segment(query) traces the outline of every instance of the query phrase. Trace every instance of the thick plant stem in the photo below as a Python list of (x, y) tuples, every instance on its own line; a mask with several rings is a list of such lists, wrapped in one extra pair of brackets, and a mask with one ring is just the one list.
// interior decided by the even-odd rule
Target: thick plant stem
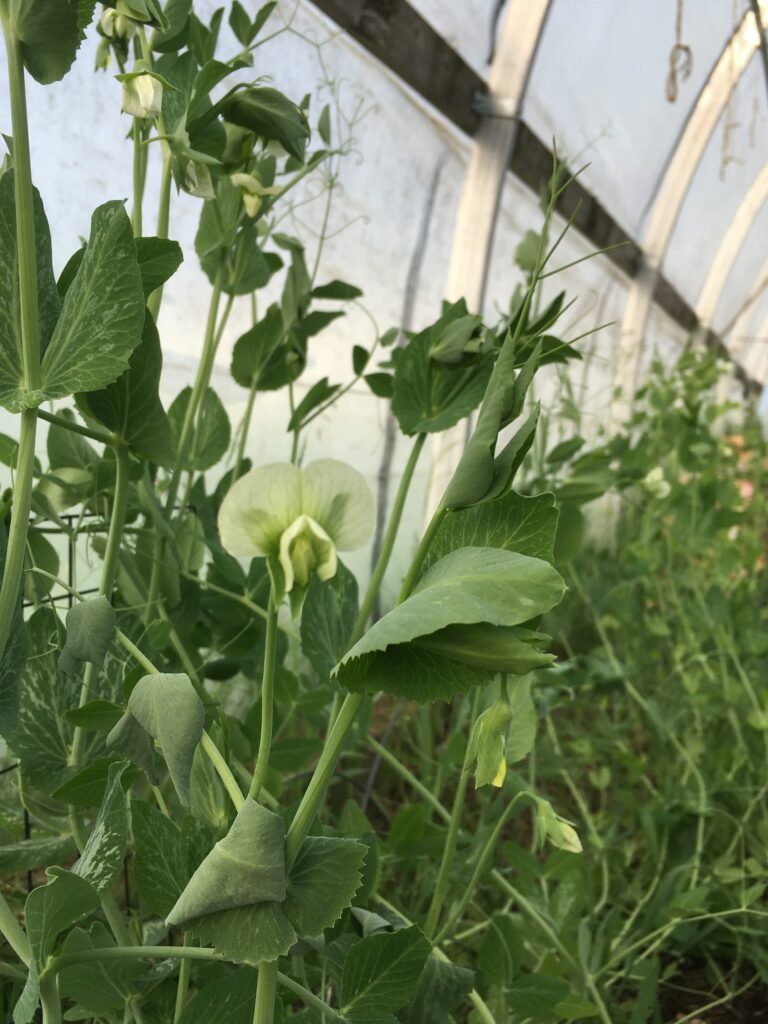
[(37, 416), (35, 410), (25, 410), (21, 415), (21, 427), (19, 439), (18, 459), (14, 484), (12, 517), (9, 531), (5, 563), (0, 591), (0, 657), (5, 650), (18, 602), (26, 549), (27, 531), (31, 508), (32, 487), (34, 476), (35, 443)]
[(21, 961), (27, 966), (31, 963), (32, 955), (27, 937), (4, 897), (0, 893), (0, 931)]
[(39, 985), (40, 1001), (42, 1012), (42, 1024), (62, 1024), (61, 1003), (55, 976), (41, 976)]
[(450, 875), (453, 864), (469, 778), (476, 750), (472, 741), (471, 731), (478, 712), (481, 693), (479, 687), (474, 693), (470, 723), (470, 733), (463, 763), (453, 802), (450, 821), (440, 866), (425, 924), (425, 933), (430, 940), (434, 937), (440, 912), (446, 897), (450, 879)]
[(273, 588), (269, 597), (261, 696), (261, 728), (259, 746), (254, 772), (248, 796), (254, 800), (258, 800), (268, 768), (272, 740), (274, 701), (274, 682), (278, 631), (277, 627), (278, 609)]
[(278, 961), (259, 964), (257, 987), (254, 1009), (253, 1024), (272, 1024), (274, 1015), (274, 1007), (278, 976)]
[[(23, 386), (28, 391), (38, 391), (41, 382), (37, 282), (33, 197), (23, 63), (19, 43), (12, 34), (5, 5), (1, 9), (7, 53), (9, 88), (13, 135), (15, 208), (21, 338), (20, 356)], [(12, 519), (0, 592), (0, 658), (5, 650), (17, 604), (24, 562), (34, 469), (34, 452), (37, 414), (34, 408), (22, 411)]]
[(363, 632), (390, 560), (401, 521), (405, 503), (419, 457), (426, 441), (426, 434), (419, 434), (412, 448), (396, 495), (387, 529), (382, 542), (381, 550), (357, 618), (350, 641), (350, 646), (358, 640)]

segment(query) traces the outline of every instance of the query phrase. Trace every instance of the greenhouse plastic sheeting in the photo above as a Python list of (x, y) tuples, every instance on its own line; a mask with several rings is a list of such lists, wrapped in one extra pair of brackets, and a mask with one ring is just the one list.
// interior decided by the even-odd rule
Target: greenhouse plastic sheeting
[[(366, 312), (353, 310), (313, 343), (305, 387), (320, 378), (349, 379), (351, 345), (373, 340), (373, 325), (418, 327), (435, 318), (444, 293), (454, 222), (472, 142), (307, 0), (280, 4), (278, 17), (293, 18), (291, 28), (257, 50), (254, 70), (296, 99), (311, 91), (319, 107), (335, 92), (346, 115), (357, 114), (352, 152), (342, 163), (318, 279), (350, 276), (364, 291)], [(681, 42), (691, 49), (691, 74), (678, 76), (676, 101), (666, 99), (671, 50), (675, 44), (678, 3), (668, 0), (616, 4), (615, 0), (553, 0), (532, 68), (521, 117), (548, 147), (553, 139), (571, 166), (587, 163), (582, 182), (632, 239), (639, 239), (660, 180), (697, 95), (747, 6), (722, 0), (689, 0), (681, 5)], [(96, 33), (91, 30), (72, 72), (57, 86), (28, 88), (33, 167), (53, 228), (57, 271), (87, 232), (90, 212), (97, 203), (132, 194), (128, 120), (114, 117), (121, 90), (111, 73), (93, 73)], [(717, 124), (686, 198), (662, 270), (693, 308), (723, 234), (748, 189), (767, 159), (765, 74), (757, 50)], [(605, 422), (614, 382), (615, 355), (630, 281), (606, 256), (577, 264), (549, 284), (577, 299), (567, 315), (568, 339), (611, 321), (614, 325), (580, 342), (586, 360), (571, 373), (585, 407), (585, 424), (596, 430)], [(209, 291), (197, 262), (188, 258), (167, 288), (159, 324), (165, 353), (163, 397), (168, 402), (191, 380), (200, 351)], [(524, 231), (541, 223), (538, 197), (509, 173), (499, 209), (485, 312), (506, 307), (520, 275), (513, 256)], [(482, 78), (487, 77), (497, 0), (414, 0), (413, 5)], [(350, 436), (343, 416), (324, 417), (307, 453), (343, 456), (375, 480), (383, 448), (384, 409), (354, 389), (346, 400), (359, 428)], [(768, 255), (764, 243), (768, 214), (764, 208), (748, 233), (716, 308), (713, 327), (722, 328), (735, 319)], [(228, 368), (233, 342), (250, 325), (248, 302), (235, 302), (212, 380), (236, 423), (247, 396), (230, 378)], [(280, 392), (259, 402), (249, 455), (262, 462), (259, 438), (270, 430), (269, 458), (288, 455), (288, 435), (281, 445), (270, 425), (285, 422), (287, 396)], [(685, 330), (656, 308), (646, 331), (641, 373), (655, 352), (671, 360), (685, 341)], [(752, 373), (764, 373), (763, 342), (754, 332), (765, 331), (768, 299), (759, 296), (739, 324)], [(173, 194), (170, 233), (190, 252), (200, 212), (200, 199)], [(323, 218), (324, 199), (297, 206), (281, 227), (308, 240), (309, 254)], [(595, 246), (574, 230), (563, 242), (556, 266), (589, 256)], [(430, 469), (426, 460), (416, 481), (423, 501)], [(238, 47), (225, 25), (222, 52), (237, 52)], [(556, 400), (556, 378), (551, 372), (543, 385)], [(153, 225), (155, 210), (144, 210), (146, 231)], [(2, 94), (2, 120), (8, 125), (7, 96)], [(218, 5), (200, 3), (203, 17)], [(405, 456), (395, 452), (395, 473)], [(311, 184), (298, 200), (312, 196)]]

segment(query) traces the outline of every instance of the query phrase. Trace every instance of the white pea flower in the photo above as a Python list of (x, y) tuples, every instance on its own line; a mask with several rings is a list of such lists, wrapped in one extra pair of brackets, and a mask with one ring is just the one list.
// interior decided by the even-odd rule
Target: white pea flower
[(108, 8), (103, 11), (99, 24), (100, 29), (105, 36), (109, 38), (117, 38), (130, 39), (136, 32), (137, 28), (135, 23), (124, 14), (120, 13), (113, 8)]
[(255, 468), (236, 481), (223, 500), (218, 517), (219, 530), (223, 547), (234, 556), (266, 556), (283, 592), (290, 594), (294, 613), (299, 609), (313, 572), (323, 581), (332, 578), (337, 571), (337, 552), (357, 549), (365, 544), (373, 531), (375, 516), (373, 497), (362, 475), (346, 464), (332, 459), (320, 459), (301, 469), (291, 464), (278, 463)]
[(278, 195), (282, 190), (279, 186), (264, 187), (257, 176), (242, 172), (236, 172), (229, 176), (232, 184), (240, 190), (246, 212), (251, 217), (255, 217), (261, 208), (264, 196)]
[(551, 804), (545, 798), (536, 798), (537, 808), (536, 826), (540, 839), (547, 839), (558, 848), (573, 853), (581, 853), (583, 849), (581, 841), (577, 831), (571, 824), (557, 814)]
[(665, 479), (662, 467), (658, 466), (650, 470), (646, 475), (643, 481), (643, 486), (652, 496), (660, 499), (664, 499), (670, 494), (671, 488), (669, 482)]
[(147, 72), (136, 75), (132, 75), (123, 81), (122, 106), (122, 111), (135, 117), (153, 119), (161, 114), (163, 89), (162, 83), (155, 77)]

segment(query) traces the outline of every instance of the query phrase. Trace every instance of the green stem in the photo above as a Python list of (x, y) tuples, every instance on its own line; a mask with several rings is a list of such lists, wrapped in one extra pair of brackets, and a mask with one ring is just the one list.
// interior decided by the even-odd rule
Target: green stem
[(40, 408), (37, 412), (39, 418), (51, 424), (106, 445), (114, 445), (121, 442), (119, 436), (97, 426), (86, 426), (62, 416), (44, 410)]
[[(163, 142), (163, 163), (156, 233), (157, 237), (164, 239), (168, 237), (172, 178), (172, 159), (171, 152), (167, 145)], [(156, 322), (161, 304), (163, 291), (162, 286), (151, 293), (147, 304), (152, 317)]]
[(140, 120), (134, 117), (133, 126), (133, 203), (131, 215), (132, 226), (134, 237), (140, 237), (142, 233), (142, 211), (144, 180), (144, 150)]
[(258, 799), (268, 768), (272, 740), (274, 705), (274, 678), (275, 672), (278, 628), (277, 627), (278, 609), (273, 586), (270, 592), (266, 632), (261, 697), (261, 728), (259, 746), (254, 772), (249, 791), (249, 797), (254, 800)]
[(241, 426), (240, 434), (235, 461), (233, 480), (237, 480), (240, 475), (240, 468), (244, 459), (245, 449), (247, 443), (255, 401), (257, 390), (257, 379), (254, 375), (249, 392), (246, 408)]
[(28, 967), (33, 959), (27, 937), (6, 900), (4, 896), (0, 893), (0, 931), (21, 961)]
[(254, 1007), (253, 1024), (272, 1024), (274, 1015), (274, 1008), (278, 976), (278, 960), (268, 963), (259, 964), (257, 987)]
[(443, 927), (434, 940), (437, 945), (444, 943), (461, 919), (483, 875), (487, 869), (500, 838), (501, 834), (517, 805), (524, 798), (535, 799), (532, 794), (527, 791), (521, 791), (510, 801), (499, 816), (496, 825), (481, 851), (469, 882), (464, 888), (460, 900), (450, 914)]
[(381, 550), (352, 632), (350, 646), (357, 642), (364, 630), (390, 560), (401, 521), (407, 496), (418, 460), (426, 440), (427, 434), (418, 434), (405, 467), (392, 509), (387, 529), (382, 544)]
[(430, 940), (434, 937), (440, 912), (442, 908), (447, 894), (456, 848), (468, 783), (472, 765), (475, 757), (475, 746), (472, 740), (472, 730), (479, 708), (481, 691), (478, 687), (474, 694), (469, 726), (469, 736), (461, 771), (453, 802), (450, 821), (437, 878), (427, 915), (425, 927), (425, 933)]
[[(189, 958), (183, 958), (180, 964), (173, 1020), (173, 1024), (178, 1024), (184, 1010), (189, 984), (192, 960)], [(183, 940), (185, 948), (188, 948), (189, 938), (186, 933)]]
[(434, 513), (420, 542), (408, 572), (405, 577), (397, 601), (399, 605), (411, 592), (420, 574), (422, 565), (430, 545), (438, 529), (449, 510), (441, 505)]
[(40, 977), (39, 987), (40, 1001), (42, 1012), (42, 1024), (61, 1024), (62, 1020), (61, 1009), (61, 1003), (55, 976)]
[[(121, 445), (115, 448), (116, 466), (116, 478), (114, 499), (99, 587), (99, 595), (111, 600), (112, 593), (118, 566), (123, 527), (125, 522), (130, 482), (130, 461), (128, 449)], [(92, 690), (98, 667), (89, 661), (85, 668), (78, 706), (82, 707), (93, 696)], [(84, 740), (83, 730), (78, 726), (74, 727), (72, 746), (69, 761), (70, 766), (80, 765)]]
[[(20, 44), (11, 28), (7, 8), (4, 3), (0, 11), (6, 44), (13, 141), (16, 232), (21, 339), (20, 357), (23, 389), (33, 392), (39, 390), (41, 381), (36, 254), (31, 167), (23, 64)], [(34, 454), (37, 414), (34, 408), (22, 411), (13, 511), (0, 594), (0, 658), (5, 650), (17, 606), (25, 556), (34, 468)]]

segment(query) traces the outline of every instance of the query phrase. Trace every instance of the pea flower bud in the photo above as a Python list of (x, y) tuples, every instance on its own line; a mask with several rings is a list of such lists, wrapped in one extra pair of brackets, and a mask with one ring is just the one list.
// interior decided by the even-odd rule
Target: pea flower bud
[(149, 73), (141, 73), (137, 75), (127, 76), (123, 82), (122, 111), (135, 117), (153, 119), (161, 114), (163, 88), (162, 83), (155, 77)]
[(130, 39), (136, 33), (136, 26), (134, 22), (124, 14), (120, 13), (113, 8), (106, 8), (102, 14), (99, 23), (99, 27), (104, 36), (108, 38)]
[(372, 495), (362, 475), (344, 463), (331, 459), (321, 459), (302, 469), (290, 464), (271, 464), (254, 469), (236, 481), (223, 500), (219, 513), (218, 524), (223, 547), (231, 554), (238, 556), (266, 556), (279, 591), (290, 595), (293, 612), (297, 615), (313, 573), (323, 580), (331, 579), (337, 571), (337, 551), (355, 550), (365, 544), (373, 531), (375, 515)]

